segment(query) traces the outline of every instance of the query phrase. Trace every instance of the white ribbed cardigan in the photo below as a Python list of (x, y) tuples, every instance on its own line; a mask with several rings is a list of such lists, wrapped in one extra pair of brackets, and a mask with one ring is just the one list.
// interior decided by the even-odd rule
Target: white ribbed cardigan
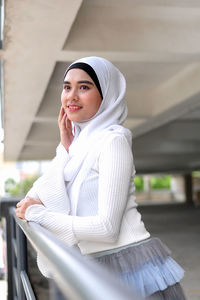
[(150, 236), (141, 220), (141, 216), (137, 209), (134, 194), (133, 176), (135, 172), (133, 161), (132, 152), (126, 138), (122, 135), (114, 134), (112, 139), (104, 146), (95, 164), (82, 184), (79, 199), (76, 207), (72, 210), (73, 202), (73, 184), (68, 192), (70, 199), (70, 203), (66, 203), (66, 184), (64, 180), (64, 166), (69, 159), (69, 155), (61, 145), (60, 149), (61, 153), (54, 161), (51, 168), (43, 178), (38, 193), (34, 187), (29, 191), (28, 195), (37, 198), (42, 199), (44, 206), (40, 205), (32, 205), (26, 211), (25, 217), (29, 221), (35, 221), (53, 233), (62, 240), (69, 246), (78, 245), (82, 254), (87, 254), (116, 248), (146, 239)]

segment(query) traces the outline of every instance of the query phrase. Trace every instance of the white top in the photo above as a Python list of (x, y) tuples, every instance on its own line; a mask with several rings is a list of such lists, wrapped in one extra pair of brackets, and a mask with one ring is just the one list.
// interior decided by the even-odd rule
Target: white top
[[(96, 161), (80, 188), (77, 206), (73, 202), (73, 195), (77, 186), (72, 184), (68, 191), (68, 195), (70, 202), (71, 210), (65, 212), (64, 204), (55, 200), (62, 197), (59, 192), (56, 199), (56, 191), (49, 180), (44, 181), (40, 186), (41, 195), (47, 192), (48, 184), (50, 189), (54, 191), (53, 199), (42, 200), (45, 206), (39, 205), (33, 205), (28, 208), (25, 216), (28, 221), (35, 221), (56, 235), (69, 246), (78, 245), (83, 254), (87, 254), (112, 249), (143, 240), (151, 236), (146, 230), (142, 221), (140, 213), (136, 209), (137, 205), (133, 194), (134, 188), (133, 177), (135, 173), (131, 148), (128, 143), (126, 138), (122, 135), (113, 134), (111, 139), (107, 140)], [(58, 182), (58, 184), (64, 188), (64, 174), (63, 170), (66, 162), (62, 164), (60, 160), (60, 168), (54, 169), (54, 173), (49, 172)], [(39, 199), (40, 197), (33, 187), (28, 194)], [(62, 149), (66, 161), (70, 158), (63, 146)]]

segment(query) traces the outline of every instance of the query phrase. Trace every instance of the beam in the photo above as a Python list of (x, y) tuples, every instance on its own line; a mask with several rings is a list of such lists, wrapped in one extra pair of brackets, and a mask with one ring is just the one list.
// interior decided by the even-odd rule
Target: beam
[(200, 95), (200, 84), (199, 86), (200, 78), (200, 63), (195, 64), (191, 64), (187, 66), (183, 69), (178, 72), (175, 76), (173, 76), (161, 84), (154, 92), (151, 96), (153, 97), (154, 101), (154, 106), (153, 111), (155, 116), (185, 101), (185, 105), (189, 105), (187, 106), (190, 107), (190, 103), (189, 99), (196, 95)]
[(62, 49), (62, 50), (58, 52), (56, 56), (58, 61), (73, 61), (82, 57), (92, 56), (91, 55), (103, 57), (114, 62), (133, 62), (156, 63), (183, 63), (185, 64), (198, 63), (200, 59), (200, 53), (184, 53), (176, 52), (178, 53), (169, 52), (165, 52), (137, 51), (129, 51), (131, 50), (123, 51), (119, 51), (116, 49), (113, 51), (109, 51), (101, 50), (103, 51), (93, 50), (95, 51), (87, 50), (84, 51), (80, 50), (66, 50)]
[(195, 94), (194, 95), (178, 104), (159, 114), (150, 118), (144, 123), (135, 128), (134, 129), (133, 134), (133, 138), (144, 135), (145, 134), (160, 127), (170, 123), (171, 122), (182, 117), (184, 118), (184, 115), (188, 114), (194, 111), (200, 107), (199, 98), (200, 100), (200, 90), (199, 93)]
[(197, 141), (193, 142), (189, 142), (181, 140), (168, 140), (161, 137), (162, 138), (154, 140), (150, 138), (138, 140), (134, 141), (133, 145), (133, 149), (135, 153), (138, 153), (138, 155), (143, 154), (151, 155), (152, 154), (162, 155), (165, 154), (169, 154), (173, 155), (174, 154), (178, 154), (182, 155), (183, 154), (191, 154), (191, 155), (200, 153), (200, 140), (198, 143)]
[(19, 2), (12, 0), (6, 2), (5, 39), (5, 50), (3, 56), (5, 63), (5, 74), (4, 78), (5, 92), (5, 160), (16, 160), (19, 156), (33, 121), (41, 102), (55, 65), (56, 54), (63, 46), (82, 2), (81, 0), (70, 1), (68, 0), (59, 0), (59, 2), (51, 0), (45, 4), (43, 0), (33, 1), (21, 1)]
[(124, 1), (123, 5), (114, 1), (107, 3), (100, 1), (84, 1), (70, 34), (64, 46), (64, 50), (68, 50), (75, 51), (79, 50), (84, 51), (111, 51), (117, 49), (120, 51), (156, 52), (157, 53), (163, 52), (180, 53), (199, 53), (200, 47), (199, 39), (200, 34), (198, 29), (200, 25), (200, 6), (190, 7), (185, 7), (177, 4), (177, 6), (163, 5), (157, 5), (157, 0), (153, 4), (139, 5), (133, 1)]

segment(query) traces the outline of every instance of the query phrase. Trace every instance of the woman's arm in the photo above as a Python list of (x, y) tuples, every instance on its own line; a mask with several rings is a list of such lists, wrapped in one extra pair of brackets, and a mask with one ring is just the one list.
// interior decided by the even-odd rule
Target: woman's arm
[(131, 175), (133, 170), (133, 163), (132, 152), (124, 136), (116, 136), (111, 142), (102, 152), (99, 159), (99, 183), (98, 206), (98, 214), (95, 216), (82, 217), (76, 216), (71, 216), (60, 213), (55, 213), (40, 205), (32, 205), (26, 210), (25, 217), (27, 220), (36, 221), (49, 230), (57, 235), (68, 244), (72, 245), (82, 240), (93, 241), (102, 241), (110, 243), (114, 242), (118, 237), (123, 215), (127, 201)]

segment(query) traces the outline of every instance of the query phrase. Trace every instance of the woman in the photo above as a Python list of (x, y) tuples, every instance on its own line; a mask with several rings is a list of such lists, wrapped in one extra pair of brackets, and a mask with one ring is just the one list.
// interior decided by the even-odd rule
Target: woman
[[(142, 221), (133, 195), (134, 189), (133, 179), (135, 172), (131, 147), (132, 136), (130, 131), (121, 125), (127, 117), (127, 107), (124, 99), (126, 87), (125, 78), (116, 67), (105, 59), (97, 57), (88, 57), (79, 60), (70, 65), (64, 75), (64, 82), (61, 97), (61, 108), (58, 121), (60, 132), (61, 142), (57, 149), (57, 154), (46, 173), (37, 180), (25, 199), (18, 202), (16, 212), (17, 216), (25, 220), (37, 222), (55, 234), (69, 246), (76, 246), (83, 255), (89, 255), (113, 271), (125, 282), (145, 298), (177, 300), (185, 299), (179, 282), (183, 275), (183, 270), (170, 256), (169, 250), (163, 245), (159, 239), (151, 238)], [(41, 272), (48, 277), (48, 271), (38, 256), (38, 264)]]

